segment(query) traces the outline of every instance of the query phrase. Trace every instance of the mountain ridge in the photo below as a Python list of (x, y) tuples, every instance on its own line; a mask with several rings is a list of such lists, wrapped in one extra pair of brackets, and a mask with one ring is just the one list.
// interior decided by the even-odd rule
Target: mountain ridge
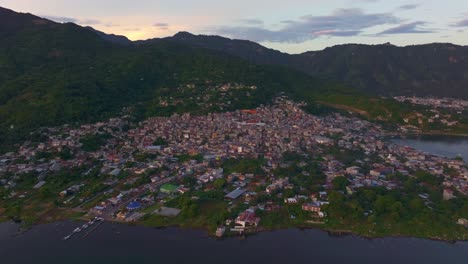
[[(167, 94), (171, 96), (182, 96), (176, 93), (179, 88), (195, 84), (199, 86), (239, 83), (258, 87), (251, 98), (245, 98), (236, 107), (253, 107), (267, 102), (277, 93), (284, 90), (294, 97), (304, 93), (308, 99), (316, 94), (334, 90), (337, 86), (312, 77), (297, 71), (277, 66), (251, 64), (241, 58), (220, 52), (181, 43), (162, 41), (148, 45), (119, 45), (96, 31), (70, 23), (57, 23), (31, 15), (7, 12), (9, 15), (9, 25), (0, 24), (0, 32), (7, 32), (0, 39), (0, 148), (4, 145), (10, 146), (23, 139), (38, 128), (98, 121), (118, 114), (125, 107), (142, 106), (142, 115), (147, 114), (148, 109), (154, 109), (152, 104), (157, 101), (158, 94)], [(154, 116), (160, 113), (151, 112)]]
[[(345, 44), (328, 47), (319, 51), (309, 51), (299, 54), (289, 54), (265, 47), (255, 42), (210, 35), (197, 35), (182, 31), (171, 37), (157, 38), (140, 41), (132, 41), (123, 36), (105, 33), (90, 27), (85, 27), (89, 31), (110, 43), (125, 46), (149, 46), (163, 42), (176, 43), (192, 46), (223, 53), (241, 58), (253, 64), (278, 65), (301, 71), (314, 77), (318, 77), (340, 82), (350, 86), (364, 93), (374, 96), (422, 96), (464, 98), (468, 99), (468, 47), (449, 43), (433, 43), (418, 45), (396, 46), (389, 43), (373, 45), (361, 44)], [(46, 24), (52, 27), (57, 23), (29, 14), (23, 14), (19, 24), (20, 28), (28, 23)], [(3, 17), (14, 17), (17, 13), (8, 9), (2, 9)], [(0, 30), (0, 37), (5, 34), (3, 28), (12, 23), (1, 23)], [(12, 28), (18, 30), (18, 25), (14, 25), (5, 31), (11, 32)]]

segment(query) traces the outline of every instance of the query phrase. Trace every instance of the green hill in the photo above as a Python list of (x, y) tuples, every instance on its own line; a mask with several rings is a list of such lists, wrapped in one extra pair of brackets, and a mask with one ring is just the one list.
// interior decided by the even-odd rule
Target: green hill
[(313, 51), (300, 54), (292, 55), (269, 49), (251, 41), (241, 40), (234, 40), (217, 36), (194, 35), (186, 32), (181, 32), (172, 37), (136, 42), (141, 45), (163, 41), (168, 41), (206, 48), (207, 49), (221, 51), (247, 60), (253, 63), (273, 65), (281, 65), (304, 72), (312, 76), (316, 76), (341, 82), (369, 95), (395, 96), (393, 95), (450, 97), (459, 98), (468, 98), (468, 47), (444, 43), (438, 43), (400, 47), (389, 44), (377, 45), (345, 44), (332, 47), (319, 51)]
[(219, 84), (232, 82), (259, 86), (253, 101), (257, 104), (264, 103), (280, 91), (302, 99), (310, 99), (315, 96), (333, 91), (342, 91), (341, 87), (311, 77), (299, 72), (280, 67), (256, 65), (226, 54), (183, 44), (165, 41), (144, 45), (119, 45), (106, 40), (91, 30), (70, 23), (60, 24), (27, 14), (20, 14), (1, 8), (2, 19), (6, 17), (8, 23), (0, 23), (1, 40), (0, 45), (0, 145), (11, 145), (39, 127), (79, 122), (91, 122), (113, 115), (124, 107), (151, 100), (162, 87), (175, 92), (177, 87), (191, 83), (206, 83)]

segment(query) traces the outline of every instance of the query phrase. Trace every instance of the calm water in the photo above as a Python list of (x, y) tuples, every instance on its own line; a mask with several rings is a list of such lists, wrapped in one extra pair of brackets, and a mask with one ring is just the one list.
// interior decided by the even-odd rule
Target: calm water
[(82, 238), (82, 234), (67, 241), (61, 241), (62, 237), (79, 225), (79, 223), (62, 222), (53, 224), (37, 226), (22, 235), (15, 234), (17, 226), (11, 223), (0, 224), (0, 263), (45, 263), (49, 264), (60, 263), (195, 263), (270, 263), (274, 264), (279, 263), (377, 263), (381, 264), (400, 263), (435, 263), (466, 264), (468, 259), (468, 242), (458, 242), (454, 244), (411, 238), (386, 238), (370, 240), (353, 236), (337, 237), (330, 236), (325, 232), (317, 230), (302, 230), (293, 229), (259, 234), (244, 240), (233, 238), (220, 241), (210, 238), (203, 231), (183, 230), (174, 228), (164, 229), (157, 229), (105, 223), (89, 236)]
[(397, 144), (411, 147), (415, 149), (434, 154), (448, 157), (453, 158), (459, 156), (459, 155), (463, 157), (465, 161), (468, 161), (468, 138), (464, 137), (458, 137), (436, 136), (422, 136), (418, 137), (414, 137), (403, 139), (392, 139), (391, 141)]

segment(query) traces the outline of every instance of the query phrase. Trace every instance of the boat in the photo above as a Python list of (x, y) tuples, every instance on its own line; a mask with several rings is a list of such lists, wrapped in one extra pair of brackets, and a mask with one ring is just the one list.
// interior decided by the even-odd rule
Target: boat
[(63, 240), (67, 240), (71, 238), (71, 235), (67, 235), (69, 236), (65, 236), (63, 239)]
[(82, 229), (78, 227), (79, 228), (76, 228), (73, 232), (73, 233), (77, 233), (82, 231)]
[(82, 227), (82, 229), (84, 229), (88, 228), (88, 225), (86, 224), (85, 223)]

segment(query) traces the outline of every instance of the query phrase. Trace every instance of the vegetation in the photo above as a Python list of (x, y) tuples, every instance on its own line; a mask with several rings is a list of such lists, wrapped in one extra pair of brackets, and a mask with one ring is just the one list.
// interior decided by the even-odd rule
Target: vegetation
[(110, 134), (105, 133), (101, 134), (85, 135), (80, 141), (83, 150), (89, 152), (99, 150), (99, 148), (105, 144), (107, 140), (108, 139), (112, 137)]
[[(330, 204), (326, 210), (328, 214), (327, 227), (332, 229), (347, 230), (360, 234), (370, 236), (386, 236), (399, 235), (445, 239), (466, 239), (466, 231), (464, 227), (456, 224), (457, 218), (468, 218), (468, 199), (464, 196), (446, 201), (442, 199), (440, 185), (429, 185), (422, 179), (408, 178), (404, 184), (405, 188), (401, 190), (388, 190), (384, 188), (366, 188), (360, 189), (351, 195), (346, 195), (341, 192), (342, 186), (337, 186), (336, 190), (329, 195)], [(430, 198), (425, 200), (418, 195), (422, 193), (428, 193)]]

